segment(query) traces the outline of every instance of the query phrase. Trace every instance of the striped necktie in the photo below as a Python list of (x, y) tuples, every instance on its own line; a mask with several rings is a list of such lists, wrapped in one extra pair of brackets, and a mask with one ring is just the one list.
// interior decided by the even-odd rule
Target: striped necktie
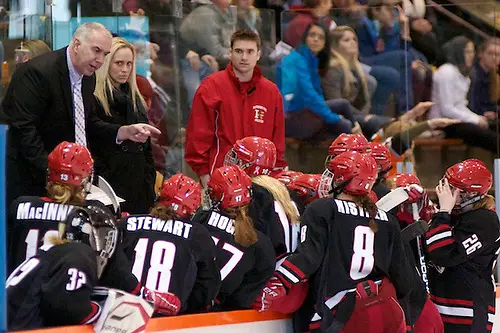
[(86, 134), (85, 127), (85, 114), (83, 100), (81, 90), (81, 80), (79, 84), (75, 84), (73, 87), (74, 112), (75, 122), (75, 142), (80, 145), (87, 146)]

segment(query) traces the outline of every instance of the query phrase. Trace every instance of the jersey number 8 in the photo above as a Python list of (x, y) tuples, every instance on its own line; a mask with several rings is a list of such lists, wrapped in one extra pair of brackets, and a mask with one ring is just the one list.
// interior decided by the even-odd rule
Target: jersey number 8
[(369, 227), (365, 226), (357, 226), (354, 232), (353, 255), (351, 261), (350, 277), (354, 280), (358, 280), (363, 278), (367, 276), (372, 272), (374, 264), (374, 233)]
[[(161, 292), (168, 292), (171, 278), (171, 273), (174, 263), (176, 248), (173, 243), (165, 241), (154, 241), (150, 254), (150, 260), (149, 267), (145, 283), (145, 286), (149, 289)], [(145, 238), (140, 238), (134, 249), (136, 253), (132, 271), (133, 275), (144, 285), (142, 278), (145, 260), (148, 248), (149, 239)]]

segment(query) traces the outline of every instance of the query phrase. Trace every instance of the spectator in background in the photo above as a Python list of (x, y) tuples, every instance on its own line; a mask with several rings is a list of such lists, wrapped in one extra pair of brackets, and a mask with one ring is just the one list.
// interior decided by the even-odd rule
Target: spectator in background
[(284, 32), (283, 41), (295, 48), (300, 45), (305, 31), (313, 22), (323, 24), (329, 31), (336, 27), (336, 23), (330, 18), (329, 13), (332, 7), (332, 0), (304, 0), (304, 8), (293, 10), (290, 13), (294, 15), (293, 19), (288, 24)]
[[(119, 37), (114, 37), (110, 53), (106, 58), (104, 64), (96, 73), (96, 87), (94, 93), (98, 102), (97, 114), (103, 120), (111, 124), (126, 125), (133, 123), (148, 123), (146, 110), (147, 106), (137, 87), (135, 67), (136, 54), (133, 45)], [(94, 155), (96, 173), (101, 175), (108, 180), (118, 195), (126, 200), (122, 205), (123, 211), (135, 214), (147, 212), (152, 205), (155, 198), (154, 187), (156, 174), (153, 159), (150, 140), (143, 143), (127, 140), (109, 150)]]
[(432, 100), (435, 104), (432, 107), (429, 114), (429, 118), (434, 118), (445, 117), (459, 120), (463, 122), (475, 124), (486, 129), (488, 128), (488, 121), (486, 117), (478, 115), (471, 111), (468, 107), (467, 95), (471, 82), (470, 76), (474, 60), (475, 52), (473, 42), (464, 36), (458, 36), (449, 41), (444, 47), (447, 62), (438, 68), (433, 77), (433, 87)]
[(409, 20), (399, 5), (395, 6), (396, 0), (370, 0), (368, 3), (368, 9), (367, 16), (361, 20), (361, 24), (356, 27), (356, 33), (358, 38), (361, 61), (371, 66), (377, 65), (391, 67), (398, 71), (400, 78), (400, 93), (398, 97), (399, 111), (403, 112), (413, 107), (414, 104), (412, 90), (413, 90), (412, 77), (412, 64), (415, 59), (414, 52), (407, 51), (407, 47), (411, 46), (410, 41)]
[(15, 49), (16, 55), (16, 64), (27, 62), (29, 60), (41, 55), (52, 51), (51, 49), (44, 41), (36, 39), (28, 40), (21, 42), (19, 46)]
[(157, 129), (147, 124), (137, 124), (125, 126), (107, 123), (99, 119), (96, 114), (93, 94), (94, 88), (94, 72), (101, 67), (111, 46), (112, 35), (102, 24), (91, 22), (82, 25), (76, 30), (69, 46), (59, 50), (47, 53), (29, 61), (16, 70), (2, 103), (0, 114), (0, 122), (9, 125), (7, 169), (7, 201), (11, 202), (14, 198), (24, 195), (41, 195), (45, 193), (47, 163), (47, 154), (58, 144), (63, 141), (75, 142), (84, 145), (95, 142), (99, 151), (109, 150), (119, 142), (126, 140), (145, 142), (149, 136), (160, 133)]
[[(229, 45), (231, 34), (234, 30), (233, 24), (229, 10), (230, 0), (215, 0), (210, 4), (203, 4), (193, 10), (187, 17), (183, 19), (180, 29), (181, 45), (189, 51), (181, 62), (184, 82), (187, 91), (189, 107), (191, 107), (195, 93), (202, 81), (209, 75), (223, 67), (228, 62), (229, 52)], [(189, 114), (184, 114), (186, 120)]]
[(496, 119), (497, 100), (492, 99), (490, 95), (491, 89), (494, 84), (491, 79), (495, 80), (500, 64), (500, 39), (496, 38), (492, 38), (483, 42), (478, 49), (478, 56), (472, 68), (471, 75), (471, 85), (469, 91), (469, 108), (478, 115), (482, 115), (490, 119)]
[(277, 69), (277, 84), (284, 99), (284, 106), (286, 114), (286, 136), (302, 140), (308, 140), (317, 141), (330, 140), (332, 136), (336, 136), (342, 133), (350, 133), (354, 124), (347, 119), (341, 119), (338, 114), (340, 111), (350, 113), (349, 105), (347, 101), (339, 103), (326, 103), (322, 93), (320, 73), (325, 74), (329, 64), (329, 44), (326, 39), (327, 31), (324, 27), (313, 22), (306, 30), (301, 45), (282, 60)]
[(351, 104), (356, 120), (359, 122), (366, 137), (370, 138), (374, 134), (384, 125), (392, 121), (390, 117), (375, 115), (370, 115), (371, 109), (371, 98), (367, 82), (367, 75), (363, 70), (358, 58), (358, 47), (357, 38), (355, 32), (351, 27), (345, 26), (339, 26), (330, 32), (329, 36), (331, 57), (327, 74), (322, 79), (322, 85), (324, 92), (325, 99), (329, 100), (342, 98), (347, 100)]
[(258, 136), (270, 139), (277, 146), (277, 167), (285, 167), (284, 154), (285, 145), (283, 104), (281, 96), (276, 86), (270, 81), (264, 78), (256, 65), (260, 57), (260, 37), (250, 30), (238, 30), (232, 35), (229, 54), (230, 62), (225, 70), (213, 74), (203, 81), (195, 95), (186, 133), (185, 160), (199, 177), (203, 186), (207, 184), (214, 169), (223, 165), (224, 157), (236, 141), (247, 136)]

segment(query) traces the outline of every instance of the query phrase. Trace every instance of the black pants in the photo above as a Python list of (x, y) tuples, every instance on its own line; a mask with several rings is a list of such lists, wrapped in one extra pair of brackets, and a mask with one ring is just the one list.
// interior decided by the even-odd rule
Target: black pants
[(469, 123), (458, 123), (444, 128), (446, 138), (457, 138), (461, 139), (468, 145), (479, 147), (489, 151), (493, 153), (497, 153), (497, 148), (499, 144), (498, 139), (497, 133), (493, 130), (487, 129), (482, 128), (477, 125)]

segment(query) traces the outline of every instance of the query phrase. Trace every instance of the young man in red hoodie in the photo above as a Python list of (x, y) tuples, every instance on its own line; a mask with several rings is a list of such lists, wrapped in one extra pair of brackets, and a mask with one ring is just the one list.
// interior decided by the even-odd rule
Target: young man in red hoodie
[(231, 38), (230, 63), (224, 71), (220, 71), (209, 76), (201, 83), (194, 97), (186, 133), (185, 160), (198, 175), (204, 188), (213, 170), (223, 165), (225, 155), (232, 147), (236, 140), (249, 136), (257, 136), (269, 139), (277, 146), (277, 160), (276, 167), (281, 168), (286, 166), (284, 159), (285, 139), (284, 116), (282, 96), (275, 84), (263, 77), (260, 70), (256, 65), (260, 57), (260, 39), (258, 35), (247, 29), (235, 31)]

